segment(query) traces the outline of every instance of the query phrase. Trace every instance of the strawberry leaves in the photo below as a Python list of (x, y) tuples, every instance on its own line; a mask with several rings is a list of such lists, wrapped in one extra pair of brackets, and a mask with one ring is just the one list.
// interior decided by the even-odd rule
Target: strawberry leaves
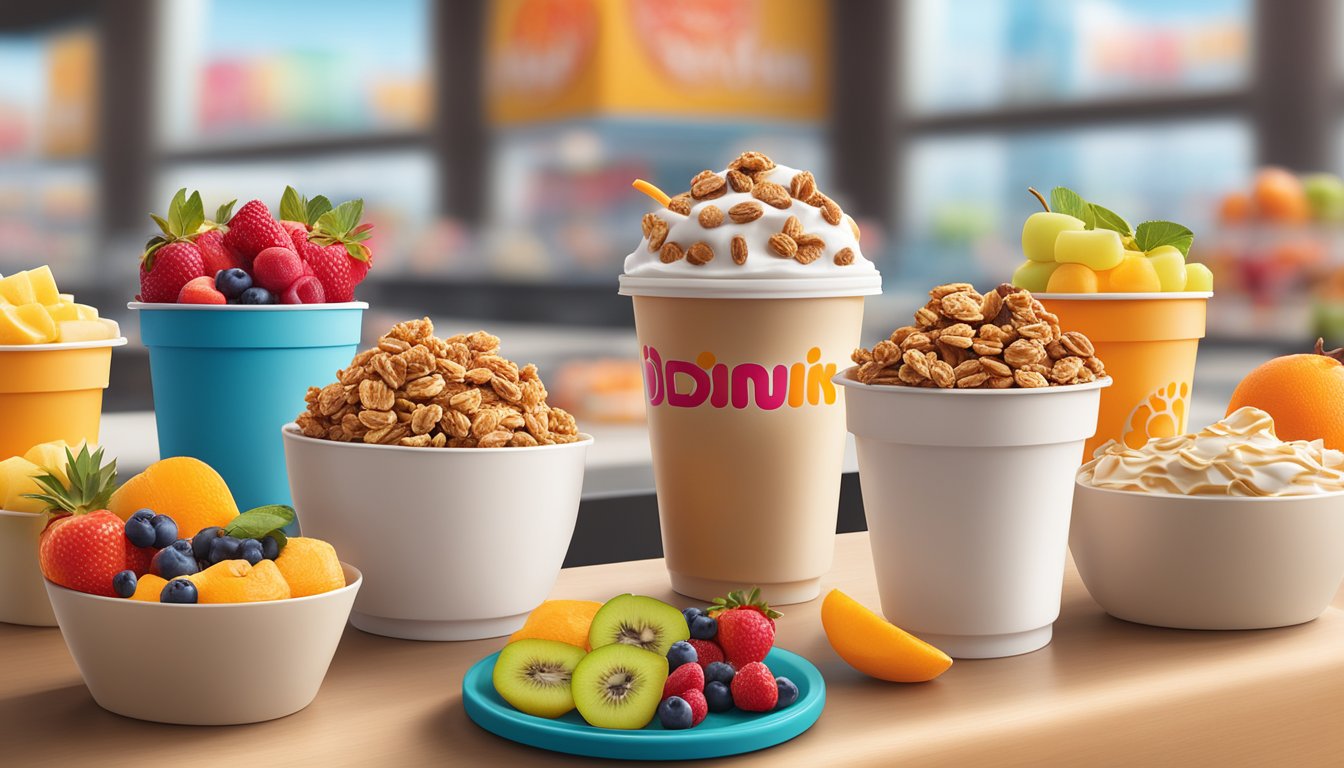
[(343, 203), (333, 209), (324, 212), (316, 219), (310, 241), (323, 246), (342, 244), (350, 257), (363, 262), (368, 262), (372, 259), (368, 247), (363, 244), (371, 235), (372, 223), (359, 223), (363, 213), (363, 202), (361, 198)]
[(315, 225), (320, 217), (332, 209), (332, 204), (326, 196), (318, 195), (310, 200), (301, 194), (292, 186), (287, 186), (282, 195), (279, 208), (281, 220), (301, 222), (311, 228)]
[(211, 228), (227, 230), (226, 222), (232, 219), (233, 209), (237, 202), (236, 198), (217, 207), (214, 219), (210, 223), (215, 225)]
[(150, 216), (160, 228), (162, 234), (154, 236), (147, 241), (142, 260), (146, 273), (153, 270), (155, 255), (159, 248), (169, 243), (183, 241), (192, 242), (205, 221), (204, 208), (199, 191), (193, 191), (188, 197), (186, 188), (180, 188), (170, 202), (167, 218), (151, 212)]

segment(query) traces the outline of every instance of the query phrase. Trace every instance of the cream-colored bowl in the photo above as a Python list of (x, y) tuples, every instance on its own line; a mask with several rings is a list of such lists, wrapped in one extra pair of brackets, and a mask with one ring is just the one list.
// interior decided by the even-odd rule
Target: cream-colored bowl
[(53, 610), (71, 654), (94, 700), (106, 710), (135, 719), (187, 725), (228, 725), (266, 721), (295, 713), (314, 701), (338, 645), (361, 582), (361, 571), (343, 562), (347, 586), (314, 596), (275, 601), (229, 604), (174, 605), (89, 595), (45, 582)]
[(38, 551), (39, 537), (47, 521), (46, 515), (0, 510), (0, 622), (14, 624), (44, 627), (56, 626), (56, 620), (44, 587), (44, 580), (40, 569)]
[(1079, 481), (1076, 485), (1069, 546), (1081, 577), (1092, 597), (1111, 615), (1129, 621), (1171, 628), (1239, 630), (1287, 626), (1313, 620), (1327, 608), (1344, 578), (1344, 493), (1264, 498), (1143, 493), (1096, 488)]
[(571, 444), (512, 448), (430, 448), (343, 443), (306, 437), (292, 424), (282, 430), (293, 502), (303, 533), (327, 540), (362, 568), (368, 580), (355, 603), (350, 622), (359, 629), (379, 635), (416, 640), (469, 640), (506, 635), (521, 627), (527, 615), (548, 596), (561, 569), (577, 519), (589, 438)]

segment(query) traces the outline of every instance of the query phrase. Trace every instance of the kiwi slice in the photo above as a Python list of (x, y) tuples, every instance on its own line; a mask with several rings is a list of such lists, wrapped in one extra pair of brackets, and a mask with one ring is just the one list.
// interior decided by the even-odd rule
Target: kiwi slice
[(674, 642), (689, 639), (689, 630), (684, 615), (676, 608), (652, 597), (624, 594), (609, 599), (594, 615), (589, 631), (589, 646), (594, 649), (611, 644), (626, 644), (664, 656)]
[(668, 664), (665, 656), (624, 644), (611, 644), (588, 652), (574, 670), (572, 682), (573, 701), (584, 720), (597, 727), (632, 730), (642, 728), (652, 720), (656, 712), (668, 674)]
[(576, 667), (586, 654), (580, 647), (557, 641), (538, 639), (523, 639), (506, 645), (497, 659), (492, 674), (494, 688), (508, 703), (524, 713), (541, 717), (556, 718), (574, 709), (575, 703), (571, 691), (571, 679)]

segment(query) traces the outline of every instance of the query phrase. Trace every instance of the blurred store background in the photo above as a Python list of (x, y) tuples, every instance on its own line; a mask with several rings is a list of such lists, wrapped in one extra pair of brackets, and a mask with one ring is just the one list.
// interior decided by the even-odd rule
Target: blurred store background
[[(1137, 221), (1158, 217), (1187, 223), (1197, 234), (1192, 257), (1213, 265), (1219, 282), (1201, 368), (1205, 410), (1216, 417), (1237, 374), (1274, 353), (1304, 349), (1317, 334), (1344, 345), (1344, 185), (1328, 174), (1344, 169), (1344, 13), (1330, 0), (911, 0), (904, 2), (793, 0), (379, 0), (48, 0), (0, 5), (0, 273), (50, 262), (62, 284), (121, 321), (134, 343), (135, 321), (121, 307), (135, 293), (137, 257), (157, 212), (180, 185), (202, 190), (208, 210), (227, 199), (260, 197), (274, 208), (285, 184), (340, 200), (361, 196), (375, 225), (376, 266), (360, 295), (375, 306), (365, 325), (371, 332), (416, 311), (455, 331), (483, 326), (506, 337), (510, 357), (541, 362), (559, 396), (589, 419), (642, 419), (630, 307), (615, 291), (622, 258), (636, 244), (647, 201), (628, 186), (636, 176), (676, 189), (703, 167), (719, 168), (746, 147), (764, 150), (815, 172), (864, 229), (864, 250), (883, 270), (887, 295), (870, 303), (868, 342), (905, 320), (928, 285), (949, 278), (999, 283), (1019, 261), (1019, 225), (1035, 206), (1025, 188), (1067, 185)], [(108, 405), (118, 411), (150, 408), (147, 362), (134, 345), (118, 358)], [(1261, 174), (1267, 164), (1289, 168), (1294, 175)]]

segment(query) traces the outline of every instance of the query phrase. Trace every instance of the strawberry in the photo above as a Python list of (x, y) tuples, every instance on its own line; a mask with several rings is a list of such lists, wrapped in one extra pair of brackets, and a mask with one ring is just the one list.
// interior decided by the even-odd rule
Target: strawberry
[(184, 187), (178, 191), (170, 202), (167, 219), (151, 212), (151, 216), (163, 233), (150, 239), (141, 258), (140, 271), (140, 301), (174, 303), (183, 286), (192, 279), (206, 275), (204, 257), (194, 241), (205, 221), (203, 207), (199, 193), (194, 191), (189, 198)]
[(223, 237), (228, 228), (226, 223), (230, 218), (236, 199), (218, 207), (214, 219), (205, 222), (200, 232), (196, 235), (195, 242), (203, 257), (207, 276), (213, 277), (219, 271), (239, 266), (231, 251), (223, 244)]
[(697, 651), (697, 664), (703, 668), (707, 668), (710, 663), (725, 661), (725, 656), (721, 647), (714, 641), (691, 638), (686, 641)]
[(774, 709), (778, 700), (778, 686), (772, 672), (761, 662), (750, 662), (741, 667), (734, 676), (730, 686), (733, 701), (736, 707), (744, 711), (755, 712), (766, 712)]
[(216, 288), (215, 279), (209, 276), (202, 276), (189, 281), (182, 289), (177, 298), (177, 304), (207, 304), (222, 305), (228, 303), (225, 295)]
[(363, 207), (362, 200), (354, 200), (342, 204), (318, 217), (312, 232), (304, 236), (295, 230), (293, 244), (300, 255), (312, 268), (314, 274), (323, 285), (326, 302), (347, 302), (353, 300), (355, 287), (364, 279), (371, 265), (371, 254), (364, 242), (370, 235), (371, 224), (360, 224)]
[(296, 279), (284, 292), (281, 297), (281, 304), (319, 304), (325, 302), (325, 291), (320, 282), (314, 275), (303, 275)]
[(291, 247), (291, 239), (288, 234), (271, 215), (265, 204), (258, 200), (252, 200), (244, 205), (228, 222), (228, 230), (223, 239), (224, 245), (231, 251), (241, 267), (250, 271), (256, 254), (269, 247)]
[(708, 705), (707, 700), (702, 690), (690, 689), (679, 694), (682, 699), (691, 707), (692, 713), (692, 728), (704, 720), (708, 713)]
[(116, 476), (115, 460), (103, 467), (101, 448), (91, 454), (85, 445), (77, 456), (67, 449), (67, 480), (48, 472), (35, 479), (45, 492), (27, 496), (48, 503), (48, 513), (54, 517), (39, 538), (39, 562), (44, 575), (52, 582), (73, 590), (115, 598), (113, 576), (128, 568), (140, 576), (149, 571), (154, 549), (135, 547), (125, 536), (125, 524), (119, 517), (104, 509), (112, 492)]
[(680, 696), (685, 699), (684, 693), (688, 691), (703, 692), (705, 684), (704, 670), (697, 664), (686, 663), (681, 665), (668, 676), (663, 689), (662, 700), (672, 696)]
[(774, 619), (781, 615), (760, 598), (759, 588), (754, 588), (749, 595), (739, 591), (729, 593), (726, 597), (716, 598), (708, 613), (718, 620), (717, 642), (722, 648), (730, 664), (739, 669), (750, 663), (763, 661), (773, 646), (775, 633)]
[(256, 284), (277, 295), (281, 294), (303, 275), (303, 261), (294, 249), (287, 247), (271, 247), (258, 253), (253, 263), (253, 276)]

